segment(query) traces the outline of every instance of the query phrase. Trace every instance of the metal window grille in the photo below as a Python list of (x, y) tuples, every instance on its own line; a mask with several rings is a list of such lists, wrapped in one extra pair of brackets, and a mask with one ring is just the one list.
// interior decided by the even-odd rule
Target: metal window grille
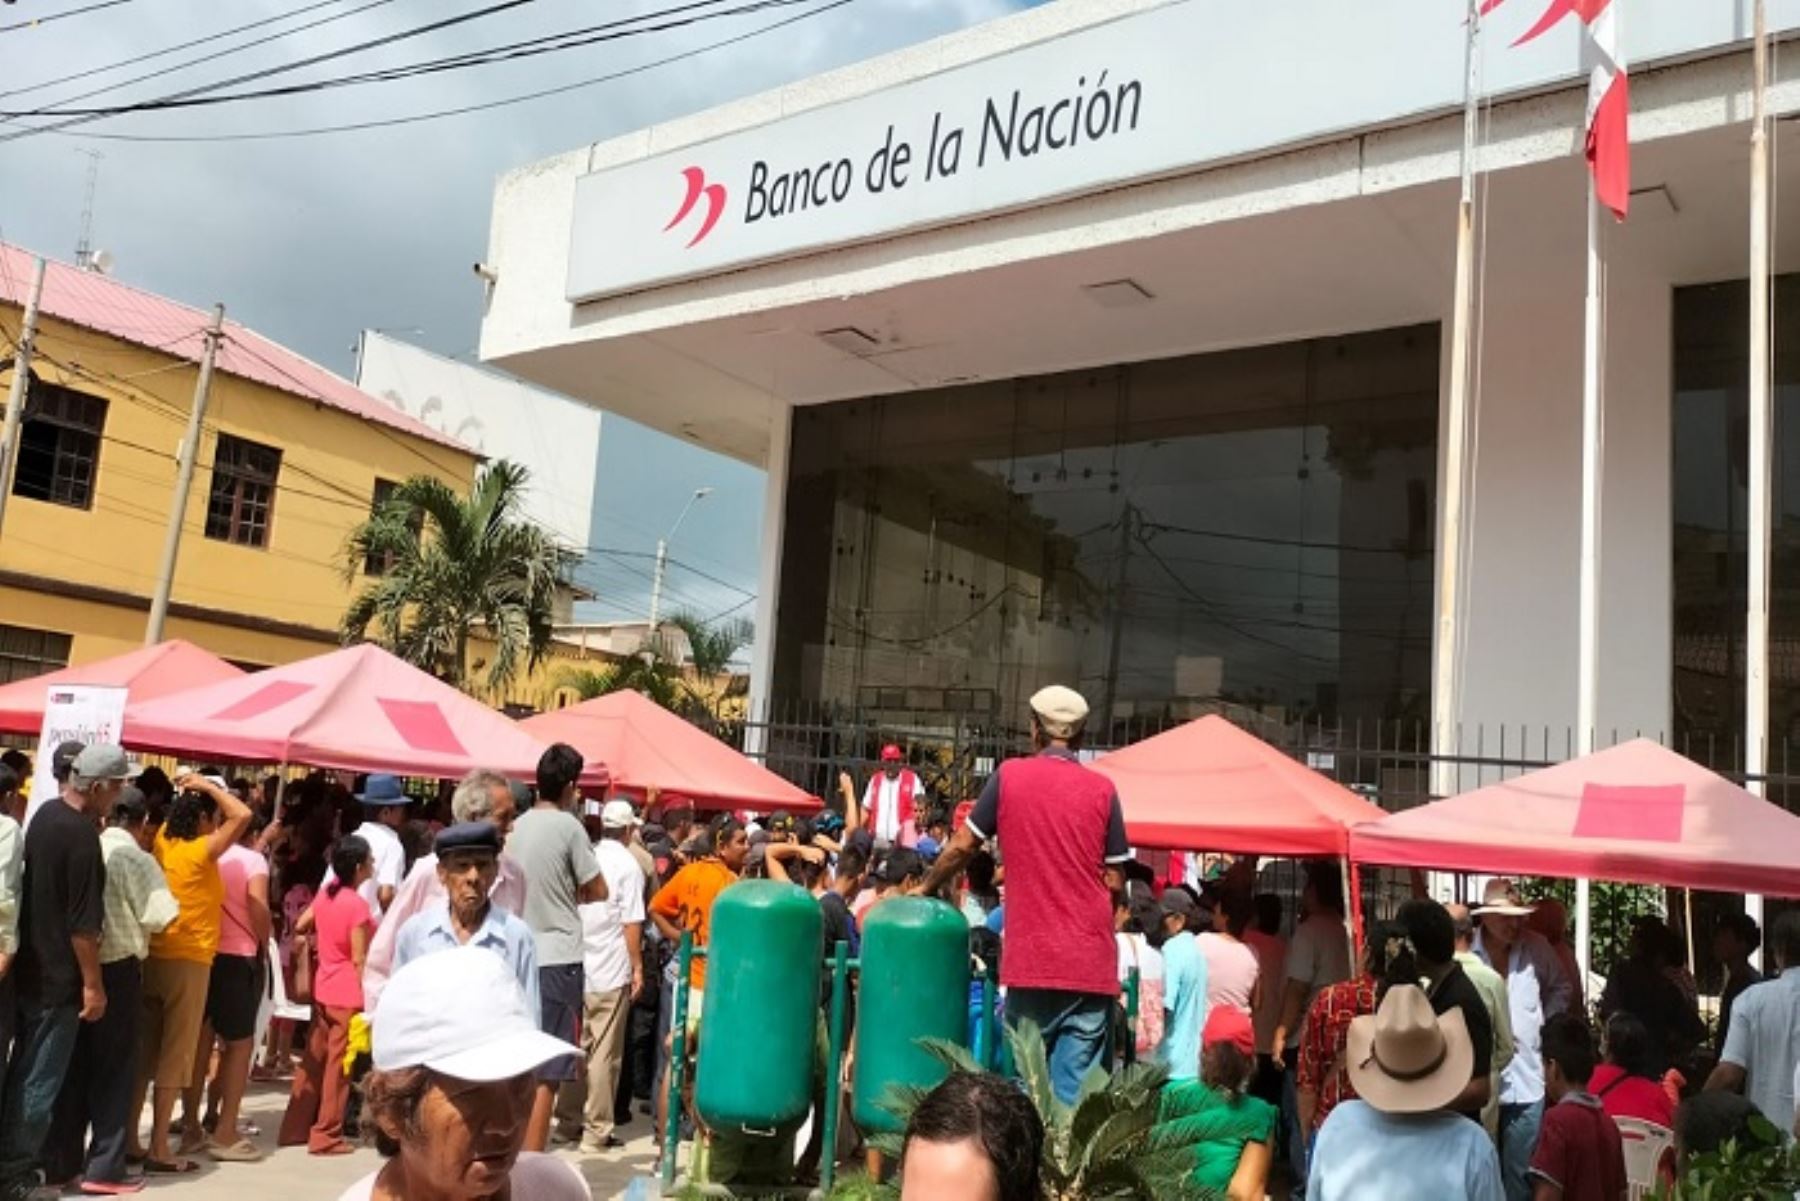
[(15, 496), (81, 508), (92, 506), (99, 454), (107, 410), (106, 399), (36, 380), (31, 385), (20, 433), (19, 456), (13, 486)]
[(72, 640), (69, 634), (17, 626), (0, 624), (0, 684), (37, 676), (66, 667), (69, 662)]
[(221, 434), (216, 445), (205, 532), (208, 538), (254, 547), (267, 546), (281, 457), (278, 449), (243, 439)]

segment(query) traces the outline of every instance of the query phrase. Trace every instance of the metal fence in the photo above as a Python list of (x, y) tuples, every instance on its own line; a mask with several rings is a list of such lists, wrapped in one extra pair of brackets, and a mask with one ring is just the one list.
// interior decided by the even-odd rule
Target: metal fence
[[(932, 795), (946, 806), (976, 796), (998, 761), (1029, 749), (1029, 731), (969, 713), (858, 709), (798, 703), (773, 704), (766, 716), (714, 731), (797, 785), (835, 805), (839, 773), (848, 772), (859, 791), (878, 766), (881, 746), (897, 742)], [(1579, 741), (1573, 728), (1488, 727), (1459, 729), (1455, 752), (1434, 754), (1424, 722), (1286, 723), (1236, 711), (1226, 715), (1265, 741), (1391, 811), (1405, 810), (1445, 794), (1461, 792), (1575, 758)], [(1692, 967), (1704, 982), (1716, 972), (1707, 934), (1721, 913), (1742, 907), (1737, 897), (1608, 884), (1594, 891), (1595, 963), (1609, 965), (1623, 950), (1632, 918), (1642, 913), (1664, 913), (1685, 937), (1691, 926)], [(1675, 740), (1655, 739), (1738, 783), (1745, 783), (1741, 739), (1699, 735)], [(1412, 881), (1405, 872), (1372, 868), (1363, 874), (1365, 912), (1372, 917), (1387, 916), (1412, 894)], [(1771, 748), (1772, 771), (1764, 778), (1768, 798), (1792, 810), (1800, 803), (1800, 754), (1782, 740)], [(1258, 887), (1294, 902), (1302, 886), (1299, 864), (1278, 860), (1264, 866)], [(1097, 752), (1149, 738), (1181, 722), (1136, 720), (1116, 725)], [(1528, 882), (1533, 895), (1570, 900), (1570, 882), (1545, 879)], [(1594, 740), (1603, 749), (1640, 736), (1636, 730), (1606, 730)], [(1472, 879), (1457, 878), (1452, 889), (1465, 898), (1475, 891)], [(1167, 853), (1147, 855), (1159, 873), (1167, 869)]]
[[(838, 773), (847, 771), (860, 785), (877, 766), (881, 746), (897, 742), (934, 797), (951, 803), (976, 796), (997, 761), (1028, 749), (1029, 730), (971, 713), (860, 709), (804, 703), (776, 703), (760, 718), (719, 727), (714, 732), (797, 785), (822, 798), (836, 797)], [(1450, 795), (1575, 758), (1579, 741), (1573, 728), (1505, 726), (1459, 728), (1454, 751), (1433, 752), (1428, 725), (1418, 721), (1332, 723), (1275, 721), (1240, 712), (1226, 715), (1268, 743), (1393, 812), (1435, 799), (1434, 785)], [(1737, 782), (1744, 784), (1742, 739), (1699, 735), (1656, 740)], [(1783, 739), (1771, 747), (1771, 771), (1763, 778), (1769, 798), (1793, 811), (1800, 800), (1800, 749)], [(1116, 724), (1106, 740), (1090, 740), (1089, 749), (1097, 753), (1146, 739), (1182, 723), (1178, 721), (1133, 720)], [(1637, 730), (1607, 730), (1595, 738), (1603, 749), (1642, 736)]]

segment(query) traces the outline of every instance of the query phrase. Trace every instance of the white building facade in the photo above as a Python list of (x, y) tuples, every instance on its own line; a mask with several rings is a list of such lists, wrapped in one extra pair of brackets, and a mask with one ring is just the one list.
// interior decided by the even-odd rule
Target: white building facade
[[(1465, 44), (1463, 5), (1439, 0), (1220, 6), (1200, 0), (1060, 0), (1001, 21), (521, 169), (496, 189), (481, 356), (519, 376), (768, 470), (752, 705), (778, 700), (1017, 721), (1030, 691), (1051, 680), (1079, 685), (1109, 733), (1222, 708), (1280, 722), (1429, 724)], [(1616, 0), (1632, 70), (1633, 215), (1606, 233), (1600, 725), (1687, 741), (1741, 731), (1751, 0)], [(1481, 255), (1457, 714), (1464, 730), (1540, 731), (1558, 751), (1575, 723), (1586, 82), (1574, 20), (1516, 47), (1549, 0), (1506, 0), (1484, 23), (1479, 47)], [(1800, 555), (1799, 473), (1777, 488), (1775, 734), (1799, 716)], [(1800, 282), (1776, 288), (1777, 405), (1800, 396)], [(1800, 111), (1800, 68), (1778, 53), (1770, 109)], [(1792, 133), (1776, 126), (1777, 196), (1799, 181)], [(1800, 247), (1777, 201), (1776, 270), (1800, 270)], [(1800, 422), (1778, 423), (1778, 471), (1800, 473)], [(1771, 26), (1800, 29), (1800, 0), (1774, 0)]]

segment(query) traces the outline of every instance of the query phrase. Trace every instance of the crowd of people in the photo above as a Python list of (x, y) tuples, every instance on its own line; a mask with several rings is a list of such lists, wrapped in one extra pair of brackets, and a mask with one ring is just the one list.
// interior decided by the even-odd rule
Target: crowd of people
[[(1051, 686), (1031, 698), (1033, 754), (1001, 762), (976, 800), (950, 812), (891, 744), (864, 790), (841, 780), (841, 813), (700, 816), (681, 798), (585, 798), (580, 753), (554, 745), (529, 783), (480, 770), (421, 803), (392, 775), (230, 782), (214, 771), (140, 772), (115, 745), (53, 747), (58, 794), (23, 810), (29, 762), (0, 762), (0, 1038), (10, 1050), (0, 1094), (0, 1201), (57, 1189), (112, 1196), (197, 1170), (197, 1158), (251, 1163), (267, 1152), (241, 1106), (250, 1081), (288, 1081), (289, 1099), (273, 1143), (334, 1157), (372, 1139), (388, 1159), (346, 1197), (480, 1196), (498, 1172), (535, 1197), (585, 1196), (578, 1177), (543, 1153), (559, 1143), (600, 1155), (619, 1148), (618, 1128), (649, 1117), (695, 1125), (689, 1101), (669, 1088), (680, 942), (709, 947), (717, 897), (746, 877), (792, 882), (817, 899), (825, 960), (840, 941), (855, 955), (870, 912), (898, 896), (939, 897), (966, 918), (974, 958), (998, 966), (999, 996), (970, 998), (1042, 1033), (1052, 1091), (1069, 1104), (1091, 1072), (1136, 1056), (1164, 1067), (1152, 1143), (1183, 1154), (1194, 1182), (1229, 1198), (1393, 1199), (1459, 1196), (1510, 1201), (1619, 1201), (1626, 1180), (1619, 1119), (1670, 1128), (1683, 1155), (1741, 1133), (1753, 1112), (1792, 1130), (1800, 1040), (1800, 912), (1777, 918), (1769, 942), (1782, 974), (1764, 982), (1750, 964), (1763, 932), (1738, 914), (1721, 921), (1712, 947), (1726, 975), (1718, 1042), (1709, 1044), (1684, 946), (1659, 919), (1642, 919), (1591, 1012), (1555, 902), (1527, 903), (1515, 881), (1491, 880), (1469, 907), (1417, 896), (1369, 928), (1356, 955), (1337, 864), (1310, 863), (1292, 913), (1251, 857), (1173, 882), (1133, 854), (1113, 784), (1082, 761), (1087, 704), (1074, 690)], [(956, 1074), (914, 1114), (901, 1174), (906, 1197), (1027, 1197), (1044, 1131), (1017, 1091)], [(691, 1052), (708, 1002), (707, 957), (688, 964), (685, 1043)], [(855, 1133), (825, 1149), (817, 1120), (797, 1176), (854, 1151)], [(270, 992), (304, 1001), (303, 1031), (266, 1011)]]

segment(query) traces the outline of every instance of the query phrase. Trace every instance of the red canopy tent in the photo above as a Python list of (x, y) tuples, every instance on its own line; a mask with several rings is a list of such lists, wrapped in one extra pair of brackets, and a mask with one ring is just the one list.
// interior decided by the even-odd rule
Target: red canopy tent
[(699, 807), (761, 810), (814, 811), (823, 807), (817, 799), (683, 719), (635, 692), (623, 691), (523, 720), (519, 725), (537, 740), (571, 744), (592, 763), (604, 762), (614, 785), (635, 789), (655, 788), (662, 794), (690, 799)]
[(1382, 810), (1336, 782), (1307, 767), (1218, 715), (1201, 718), (1099, 758), (1091, 766), (1115, 782), (1131, 841), (1150, 846), (1278, 856), (1346, 856), (1350, 828), (1382, 818)]
[(116, 686), (128, 688), (130, 701), (146, 700), (243, 676), (241, 669), (186, 641), (171, 640), (106, 659), (67, 668), (0, 686), (0, 733), (35, 735), (41, 731), (48, 689), (60, 685)]
[(1351, 833), (1351, 855), (1359, 863), (1503, 874), (1532, 874), (1800, 897), (1800, 819), (1648, 739), (1635, 741), (1388, 817)]
[(187, 757), (448, 778), (482, 767), (531, 779), (544, 746), (506, 717), (370, 643), (151, 701), (127, 705), (125, 745), (139, 750)]

